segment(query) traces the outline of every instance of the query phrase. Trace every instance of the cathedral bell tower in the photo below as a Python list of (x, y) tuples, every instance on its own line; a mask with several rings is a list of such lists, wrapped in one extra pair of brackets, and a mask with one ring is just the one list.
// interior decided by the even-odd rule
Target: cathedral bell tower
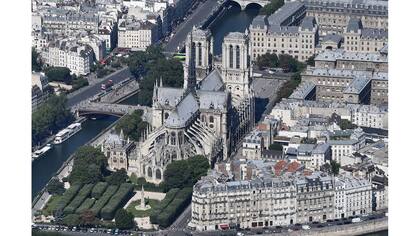
[(227, 90), (231, 93), (234, 105), (236, 105), (246, 98), (250, 95), (250, 87), (251, 83), (250, 72), (249, 40), (247, 33), (233, 32), (227, 35), (224, 39), (222, 47), (222, 76), (226, 85)]

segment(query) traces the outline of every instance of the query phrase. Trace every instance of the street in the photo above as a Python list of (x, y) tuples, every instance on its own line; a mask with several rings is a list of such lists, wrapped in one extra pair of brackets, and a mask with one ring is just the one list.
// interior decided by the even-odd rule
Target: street
[(70, 94), (66, 97), (68, 98), (67, 105), (68, 107), (72, 107), (80, 102), (85, 100), (94, 95), (102, 91), (101, 86), (102, 82), (111, 79), (114, 83), (118, 83), (127, 78), (131, 75), (129, 70), (128, 67), (126, 67), (113, 73), (101, 79), (96, 79), (99, 81), (92, 85), (91, 84), (87, 87), (81, 88), (80, 91), (76, 91), (75, 94)]
[(190, 16), (187, 17), (186, 21), (182, 22), (176, 29), (176, 32), (174, 32), (174, 35), (169, 41), (165, 47), (165, 52), (176, 52), (179, 45), (181, 49), (182, 44), (185, 40), (188, 33), (192, 30), (193, 26), (199, 24), (209, 16), (213, 9), (213, 7), (217, 5), (217, 0), (208, 0), (203, 3), (200, 3)]

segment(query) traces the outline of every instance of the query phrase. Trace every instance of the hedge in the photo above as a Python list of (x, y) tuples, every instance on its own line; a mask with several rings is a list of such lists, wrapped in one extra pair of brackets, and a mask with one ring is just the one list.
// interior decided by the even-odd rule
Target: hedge
[[(191, 199), (192, 192), (192, 188), (188, 187), (189, 188), (183, 188), (183, 189), (179, 191), (178, 190), (176, 195), (170, 203), (163, 208), (161, 208), (161, 211), (154, 211), (150, 217), (151, 223), (155, 224), (159, 224), (160, 226), (167, 227), (175, 220), (178, 215), (180, 215), (185, 208), (187, 206)], [(164, 201), (167, 198), (165, 197)]]
[(65, 191), (65, 192), (58, 203), (56, 207), (55, 212), (62, 212), (67, 205), (68, 204), (72, 201), (72, 199), (76, 196), (80, 189), (81, 189), (82, 185), (76, 184), (75, 184)]
[(75, 212), (75, 213), (79, 214), (86, 210), (90, 209), (94, 204), (96, 200), (93, 198), (86, 198), (84, 202), (79, 206)]
[(95, 184), (87, 184), (82, 187), (77, 195), (64, 209), (63, 213), (67, 215), (67, 214), (71, 214), (75, 212), (75, 211), (84, 201), (90, 194), (94, 185)]
[(104, 182), (98, 182), (94, 187), (92, 190), (91, 196), (96, 199), (98, 200), (102, 195), (104, 193), (108, 186), (108, 183)]
[(115, 212), (125, 204), (128, 200), (132, 193), (134, 188), (133, 184), (128, 183), (125, 183), (121, 184), (118, 190), (112, 197), (106, 205), (101, 209), (101, 214), (100, 212), (101, 218), (102, 218), (106, 220), (111, 220), (114, 218)]
[(100, 211), (114, 194), (118, 189), (118, 186), (112, 185), (111, 185), (107, 187), (107, 188), (100, 198), (97, 200), (91, 209), (97, 217)]

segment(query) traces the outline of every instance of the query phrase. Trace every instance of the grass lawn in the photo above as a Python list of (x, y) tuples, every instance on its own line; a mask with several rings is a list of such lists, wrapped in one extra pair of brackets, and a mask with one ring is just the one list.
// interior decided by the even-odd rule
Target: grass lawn
[(48, 216), (48, 215), (52, 215), (53, 212), (56, 207), (57, 204), (60, 200), (62, 196), (60, 195), (52, 195), (49, 200), (45, 206), (42, 210), (43, 215)]
[(141, 200), (137, 200), (130, 203), (126, 210), (129, 212), (130, 212), (136, 217), (145, 217), (150, 216), (151, 210), (160, 203), (160, 201), (152, 199), (146, 199), (146, 205), (150, 205), (151, 207), (150, 209), (142, 211), (140, 210), (135, 209), (136, 206), (140, 205)]

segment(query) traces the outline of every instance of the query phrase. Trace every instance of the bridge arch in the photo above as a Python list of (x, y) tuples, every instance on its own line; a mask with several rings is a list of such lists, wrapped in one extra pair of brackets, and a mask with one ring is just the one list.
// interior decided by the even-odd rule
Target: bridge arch
[(270, 3), (270, 1), (268, 0), (258, 0), (260, 1), (252, 0), (228, 0), (224, 3), (227, 5), (232, 5), (240, 7), (241, 10), (245, 10), (246, 8), (255, 7), (261, 8)]
[(117, 117), (121, 117), (125, 115), (124, 114), (108, 112), (94, 111), (79, 111), (77, 115), (80, 116), (90, 116), (101, 115), (105, 115)]

